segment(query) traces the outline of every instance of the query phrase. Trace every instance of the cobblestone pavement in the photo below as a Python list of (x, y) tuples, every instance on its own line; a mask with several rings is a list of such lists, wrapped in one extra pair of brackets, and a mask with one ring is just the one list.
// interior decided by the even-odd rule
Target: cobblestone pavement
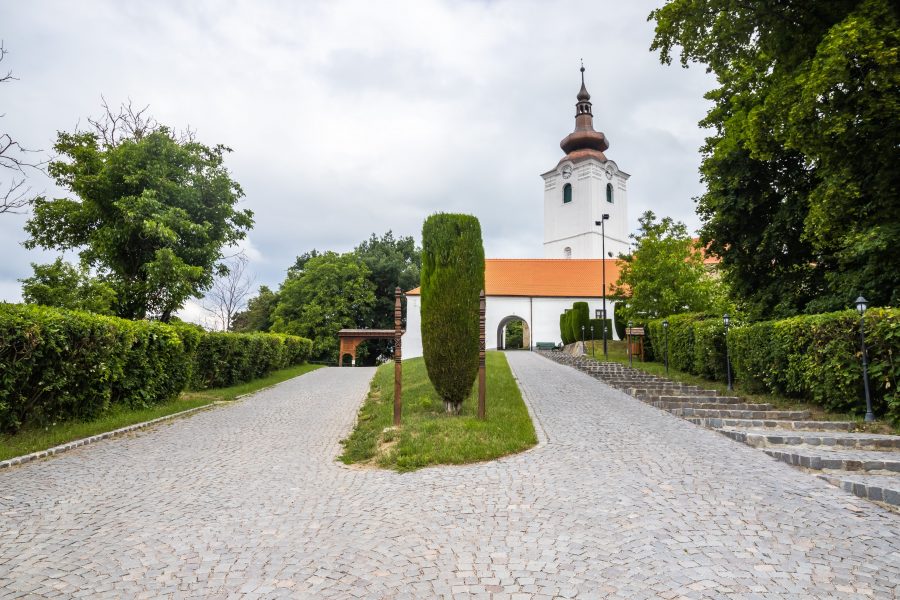
[(408, 474), (347, 468), (335, 463), (339, 440), (349, 429), (373, 371), (369, 369), (321, 369), (230, 406), (0, 473), (0, 597), (425, 598), (445, 597), (521, 598), (894, 598), (900, 591), (900, 517), (752, 449), (643, 404), (582, 373), (527, 352), (507, 355), (539, 422), (545, 442), (532, 451), (498, 461), (461, 467), (431, 468)]

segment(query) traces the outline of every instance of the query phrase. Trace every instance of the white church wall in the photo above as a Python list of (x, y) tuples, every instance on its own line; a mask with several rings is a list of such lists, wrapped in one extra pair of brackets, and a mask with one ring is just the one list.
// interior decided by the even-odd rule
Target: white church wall
[[(527, 323), (530, 331), (532, 344), (539, 342), (552, 342), (558, 344), (562, 342), (559, 329), (559, 315), (566, 309), (571, 308), (575, 301), (588, 301), (591, 318), (602, 308), (602, 299), (573, 297), (565, 298), (547, 297), (489, 296), (486, 301), (486, 316), (485, 321), (486, 349), (493, 350), (497, 348), (499, 324), (507, 317), (517, 316)], [(423, 356), (421, 324), (421, 297), (410, 295), (407, 299), (407, 328), (403, 338), (402, 354), (404, 359)], [(609, 315), (613, 314), (615, 302), (607, 299), (607, 310)], [(613, 339), (617, 339), (613, 331)]]

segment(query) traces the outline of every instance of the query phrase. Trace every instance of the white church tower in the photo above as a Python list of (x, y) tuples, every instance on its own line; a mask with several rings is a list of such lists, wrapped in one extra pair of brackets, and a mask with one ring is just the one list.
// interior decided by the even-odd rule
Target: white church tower
[[(620, 170), (615, 162), (607, 159), (604, 153), (610, 146), (604, 134), (593, 129), (592, 104), (584, 83), (584, 67), (581, 66), (582, 85), (577, 97), (575, 130), (560, 142), (560, 146), (566, 154), (553, 169), (543, 174), (544, 184), (544, 258), (600, 259), (628, 252), (626, 183), (630, 175)], [(608, 214), (604, 224), (606, 257), (603, 256), (601, 226), (595, 224)]]

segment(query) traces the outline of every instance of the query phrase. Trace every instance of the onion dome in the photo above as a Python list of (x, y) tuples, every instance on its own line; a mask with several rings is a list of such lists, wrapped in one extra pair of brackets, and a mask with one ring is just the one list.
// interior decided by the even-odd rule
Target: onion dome
[(590, 101), (590, 95), (587, 90), (584, 81), (584, 69), (583, 64), (580, 68), (582, 80), (581, 88), (577, 96), (576, 111), (575, 117), (576, 121), (575, 130), (560, 142), (560, 147), (567, 154), (560, 162), (567, 160), (574, 162), (588, 158), (595, 158), (603, 163), (607, 160), (603, 152), (610, 147), (604, 134), (594, 130), (593, 125), (592, 105)]

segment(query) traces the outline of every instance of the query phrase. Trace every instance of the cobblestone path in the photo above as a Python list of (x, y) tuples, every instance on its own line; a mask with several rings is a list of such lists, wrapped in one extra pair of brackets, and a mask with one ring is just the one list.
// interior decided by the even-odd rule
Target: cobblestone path
[(353, 469), (336, 464), (337, 440), (349, 430), (372, 373), (370, 369), (320, 369), (236, 404), (0, 473), (0, 597), (169, 598), (189, 597), (402, 598), (468, 597), (501, 598), (895, 598), (900, 590), (900, 517), (752, 449), (639, 402), (586, 375), (522, 351), (507, 355), (539, 422), (544, 443), (532, 451), (498, 461), (462, 467), (432, 468), (409, 474)]

